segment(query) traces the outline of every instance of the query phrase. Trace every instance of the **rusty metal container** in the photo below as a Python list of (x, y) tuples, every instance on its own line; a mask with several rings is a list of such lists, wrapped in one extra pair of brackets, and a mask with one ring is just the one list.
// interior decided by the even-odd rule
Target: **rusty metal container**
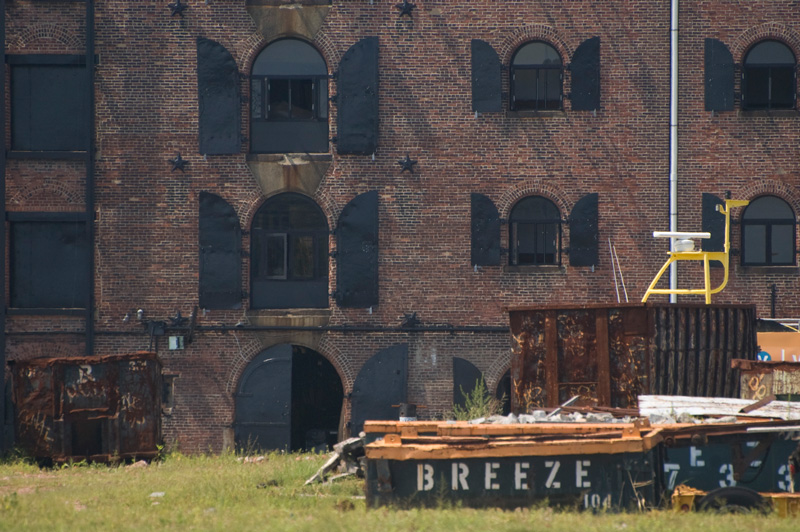
[(617, 407), (635, 407), (638, 394), (738, 397), (740, 386), (738, 374), (730, 369), (733, 359), (755, 360), (756, 354), (756, 310), (752, 305), (681, 305), (636, 303), (612, 306), (596, 305), (521, 307), (509, 309), (513, 351), (511, 371), (512, 382), (511, 409), (517, 413), (540, 407), (554, 407), (575, 396), (580, 396), (580, 403)]
[(772, 395), (791, 400), (800, 400), (800, 362), (738, 360), (732, 360), (732, 367), (740, 372), (741, 398), (746, 399), (760, 400)]
[(69, 357), (36, 359), (22, 362), (9, 362), (12, 372), (17, 444), (33, 456), (60, 462), (71, 460), (108, 461), (131, 458), (150, 458), (156, 456), (161, 439), (161, 396), (162, 390), (161, 363), (155, 353), (140, 352), (130, 354), (93, 357)]

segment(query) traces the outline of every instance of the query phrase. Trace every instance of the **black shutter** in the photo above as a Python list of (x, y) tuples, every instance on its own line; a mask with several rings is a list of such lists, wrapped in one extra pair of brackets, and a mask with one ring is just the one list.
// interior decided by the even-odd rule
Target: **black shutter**
[(569, 222), (570, 236), (569, 257), (571, 266), (590, 266), (598, 264), (598, 193), (593, 193), (585, 196), (576, 203), (572, 210)]
[(408, 344), (397, 344), (381, 351), (372, 356), (360, 370), (354, 383), (351, 398), (351, 435), (357, 435), (363, 428), (364, 420), (397, 420), (399, 416), (399, 410), (393, 406), (407, 402), (407, 380)]
[(230, 53), (220, 43), (204, 38), (197, 38), (197, 64), (199, 119), (198, 141), (200, 153), (211, 155), (239, 153), (241, 148), (240, 115), (241, 111), (238, 67)]
[(725, 44), (715, 39), (705, 38), (705, 111), (729, 111), (734, 109), (734, 64), (732, 55)]
[(199, 306), (208, 309), (240, 309), (242, 304), (241, 273), (241, 231), (237, 213), (229, 204), (219, 197), (211, 193), (200, 192), (199, 234), (200, 258), (199, 287)]
[(337, 137), (337, 153), (342, 154), (354, 154), (367, 155), (375, 152), (378, 144), (378, 62), (379, 42), (377, 37), (367, 37), (355, 44), (345, 53), (339, 66), (336, 99), (338, 106)]
[(487, 42), (474, 38), (471, 43), (472, 79), (472, 110), (478, 112), (499, 112), (502, 108), (501, 87), (502, 83), (501, 64), (498, 54)]
[(337, 278), (336, 299), (339, 307), (356, 307), (365, 308), (378, 304), (379, 297), (378, 284), (378, 191), (370, 191), (356, 197), (348, 203), (342, 211), (336, 232), (337, 240)]
[(466, 397), (474, 391), (480, 381), (485, 387), (485, 382), (482, 374), (478, 368), (470, 362), (465, 359), (458, 357), (453, 357), (453, 404), (463, 408), (466, 403)]
[(476, 193), (471, 193), (471, 261), (472, 265), (487, 266), (500, 265), (500, 239), (501, 225), (498, 211), (491, 199), (484, 195)]
[(706, 193), (702, 193), (702, 232), (711, 232), (711, 238), (702, 240), (701, 244), (702, 250), (707, 251), (719, 252), (724, 251), (725, 231), (725, 219), (724, 215), (716, 210), (717, 205), (724, 205), (724, 201), (712, 194)]
[(600, 108), (600, 37), (592, 37), (579, 45), (574, 54), (570, 66), (570, 70), (572, 74), (572, 85), (570, 98), (573, 110), (594, 110)]

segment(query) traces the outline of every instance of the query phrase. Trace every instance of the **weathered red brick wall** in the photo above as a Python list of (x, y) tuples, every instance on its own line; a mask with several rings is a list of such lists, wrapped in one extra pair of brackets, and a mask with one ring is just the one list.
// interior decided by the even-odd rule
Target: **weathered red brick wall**
[[(651, 231), (668, 229), (669, 127), (669, 2), (612, 0), (604, 1), (418, 0), (412, 18), (398, 18), (394, 0), (335, 1), (314, 41), (333, 73), (346, 50), (364, 36), (380, 37), (380, 141), (376, 156), (340, 156), (332, 149), (332, 163), (315, 196), (333, 228), (341, 210), (358, 193), (378, 189), (380, 197), (380, 304), (372, 309), (341, 309), (331, 299), (330, 324), (395, 328), (405, 313), (416, 311), (423, 325), (506, 326), (505, 306), (617, 302), (608, 246), (613, 241), (631, 301), (638, 301), (666, 255), (667, 242), (652, 239)], [(96, 353), (103, 354), (148, 349), (151, 340), (136, 319), (124, 324), (121, 317), (142, 307), (148, 319), (165, 320), (179, 310), (187, 317), (198, 302), (198, 196), (204, 190), (221, 196), (238, 211), (245, 231), (264, 196), (246, 164), (246, 143), (240, 154), (202, 157), (197, 148), (198, 111), (196, 65), (196, 37), (211, 38), (229, 49), (244, 74), (267, 41), (257, 30), (242, 0), (191, 1), (183, 17), (171, 16), (163, 0), (105, 0), (96, 6), (96, 253)], [(738, 64), (750, 44), (764, 37), (783, 39), (800, 55), (800, 18), (792, 1), (749, 0), (738, 2), (681, 2), (680, 58), (680, 230), (700, 230), (700, 193), (731, 191), (735, 198), (750, 199), (767, 192), (778, 194), (800, 212), (798, 117), (741, 116), (738, 110), (714, 115), (703, 110), (703, 40), (713, 36), (729, 45)], [(220, 451), (231, 431), (235, 385), (249, 359), (276, 342), (305, 343), (333, 362), (348, 393), (362, 364), (380, 349), (399, 343), (409, 344), (409, 401), (426, 404), (419, 416), (439, 417), (452, 406), (452, 356), (470, 359), (493, 386), (509, 366), (509, 337), (495, 333), (328, 333), (312, 339), (289, 332), (280, 337), (253, 333), (200, 330), (184, 351), (168, 351), (163, 336), (156, 346), (167, 370), (175, 374), (175, 409), (165, 419), (166, 438), (186, 451)], [(593, 36), (601, 39), (601, 108), (596, 112), (574, 111), (566, 98), (563, 112), (544, 117), (521, 117), (508, 112), (475, 114), (471, 111), (470, 39), (490, 42), (507, 68), (515, 48), (530, 40), (543, 40), (556, 47), (567, 65), (579, 44)], [(565, 219), (577, 200), (589, 193), (599, 193), (600, 259), (595, 268), (562, 266), (510, 271), (502, 266), (473, 268), (470, 263), (470, 195), (473, 191), (489, 196), (506, 219), (516, 201), (528, 195), (543, 195), (555, 203)], [(83, 4), (18, 1), (6, 3), (7, 53), (84, 53)], [(84, 204), (84, 171), (78, 162), (9, 161), (6, 173), (8, 211), (81, 210)], [(778, 284), (778, 315), (799, 315), (797, 268), (768, 272), (733, 267), (730, 285), (714, 302), (755, 302), (762, 316), (769, 312), (769, 285)], [(83, 352), (82, 335), (36, 336), (9, 335), (8, 359)], [(8, 331), (82, 331), (81, 318), (9, 316)], [(210, 311), (197, 317), (200, 327), (231, 326), (244, 317), (243, 311)], [(248, 83), (243, 81), (242, 136), (248, 137)], [(185, 172), (173, 171), (169, 161), (179, 153), (189, 162)], [(412, 176), (396, 163), (407, 154), (418, 162)], [(508, 69), (504, 69), (504, 109), (508, 109)], [(243, 290), (249, 290), (249, 265), (244, 259)], [(331, 137), (336, 135), (336, 107), (331, 105)], [(565, 70), (564, 93), (570, 93), (571, 74)], [(335, 287), (335, 264), (330, 265), (331, 292)], [(507, 226), (503, 226), (503, 247), (508, 247)], [(565, 227), (563, 248), (570, 244)]]

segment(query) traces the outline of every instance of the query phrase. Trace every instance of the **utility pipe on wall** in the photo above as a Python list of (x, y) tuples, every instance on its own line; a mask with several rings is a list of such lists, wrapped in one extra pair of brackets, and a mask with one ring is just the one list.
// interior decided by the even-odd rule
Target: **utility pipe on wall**
[[(679, 0), (671, 0), (671, 13), (670, 46), (671, 51), (670, 64), (670, 144), (669, 167), (669, 223), (670, 231), (678, 231), (678, 213), (677, 206), (678, 184), (677, 178), (678, 154), (678, 6)], [(677, 289), (677, 261), (671, 265), (669, 283), (672, 290)], [(670, 303), (677, 303), (677, 294), (670, 294)], [(670, 239), (671, 251), (674, 251), (675, 239)]]

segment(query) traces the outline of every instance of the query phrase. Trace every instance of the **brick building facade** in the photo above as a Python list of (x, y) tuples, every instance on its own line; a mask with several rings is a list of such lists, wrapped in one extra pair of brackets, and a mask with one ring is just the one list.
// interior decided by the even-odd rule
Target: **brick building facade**
[[(396, 416), (392, 403), (424, 404), (420, 417), (439, 418), (451, 408), (457, 387), (482, 373), (490, 389), (500, 388), (511, 361), (506, 306), (616, 303), (621, 272), (630, 301), (639, 301), (668, 250), (650, 232), (669, 228), (670, 126), (670, 2), (619, 0), (603, 1), (329, 0), (109, 0), (63, 1), (5, 0), (5, 134), (4, 179), (6, 296), (2, 344), (6, 360), (155, 350), (163, 361), (166, 379), (164, 438), (184, 451), (214, 451), (255, 438), (274, 446), (307, 447), (357, 429), (365, 417)], [(694, 231), (713, 223), (713, 205), (727, 193), (754, 203), (734, 214), (732, 279), (714, 302), (756, 304), (760, 315), (799, 316), (796, 213), (800, 211), (800, 119), (796, 104), (800, 17), (794, 1), (679, 1), (678, 229)], [(702, 271), (682, 265), (678, 284), (696, 284)], [(611, 249), (619, 258), (620, 272), (612, 270)]]

